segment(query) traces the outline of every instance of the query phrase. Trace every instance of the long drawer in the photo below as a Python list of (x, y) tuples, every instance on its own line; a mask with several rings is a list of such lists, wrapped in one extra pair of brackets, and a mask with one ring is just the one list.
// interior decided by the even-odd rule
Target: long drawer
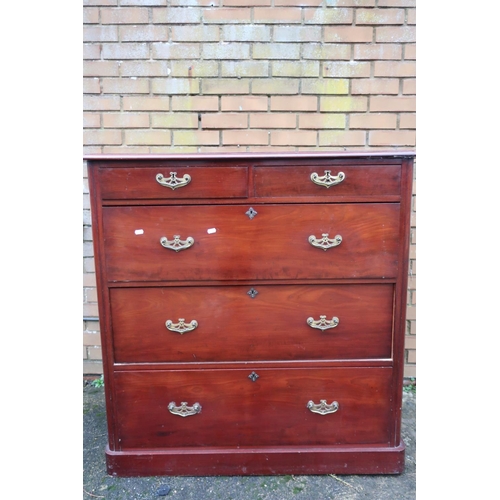
[[(103, 229), (106, 248), (106, 267), (109, 281), (213, 280), (364, 278), (394, 278), (398, 271), (398, 248), (400, 233), (400, 204), (369, 204), (332, 204), (312, 205), (300, 204), (266, 205), (219, 205), (156, 207), (150, 206), (103, 207)], [(326, 250), (325, 245), (335, 245)]]
[(191, 362), (269, 360), (352, 359), (391, 358), (393, 303), (393, 284), (385, 284), (280, 286), (276, 285), (242, 286), (130, 288), (114, 288), (110, 290), (113, 327), (114, 362)]
[[(252, 369), (243, 368), (228, 370), (155, 371), (115, 372), (115, 421), (118, 449), (222, 446), (303, 445), (387, 444), (391, 437), (392, 424), (391, 389), (392, 368), (300, 369), (258, 369), (255, 381), (250, 380)], [(321, 400), (330, 413), (316, 413), (310, 410), (321, 411)]]

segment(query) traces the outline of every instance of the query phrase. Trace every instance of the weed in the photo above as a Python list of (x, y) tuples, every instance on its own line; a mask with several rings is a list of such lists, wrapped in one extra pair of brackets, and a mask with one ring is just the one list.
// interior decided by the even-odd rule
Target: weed
[(92, 382), (91, 384), (93, 387), (100, 388), (104, 387), (104, 377), (102, 374), (100, 378), (93, 381)]

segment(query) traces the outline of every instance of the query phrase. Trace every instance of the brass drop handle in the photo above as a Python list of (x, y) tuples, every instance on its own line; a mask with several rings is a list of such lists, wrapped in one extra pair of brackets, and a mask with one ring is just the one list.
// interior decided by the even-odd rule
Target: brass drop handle
[(339, 404), (337, 401), (333, 401), (331, 404), (327, 404), (326, 400), (320, 400), (320, 404), (315, 404), (311, 399), (306, 406), (311, 412), (323, 415), (334, 413), (339, 409)]
[(193, 406), (187, 406), (187, 402), (181, 402), (181, 406), (176, 406), (175, 402), (171, 402), (168, 406), (168, 410), (173, 414), (182, 417), (186, 417), (190, 416), (195, 415), (201, 412), (202, 408), (199, 403), (194, 403)]
[(160, 173), (156, 175), (156, 179), (159, 184), (165, 187), (169, 187), (173, 190), (185, 186), (191, 182), (191, 177), (189, 174), (185, 174), (182, 178), (177, 178), (177, 172), (170, 172), (170, 177), (168, 178), (165, 177)]
[(331, 176), (331, 170), (325, 170), (324, 176), (320, 176), (315, 172), (311, 174), (310, 178), (312, 182), (318, 185), (328, 188), (332, 186), (341, 183), (345, 179), (345, 175), (343, 172), (339, 172), (337, 176)]
[(175, 324), (170, 319), (166, 321), (165, 325), (168, 330), (182, 334), (193, 330), (198, 327), (198, 323), (195, 319), (188, 323), (186, 323), (184, 318), (179, 318), (179, 322)]
[(323, 233), (321, 238), (317, 238), (313, 235), (309, 236), (308, 240), (311, 245), (315, 247), (323, 249), (325, 251), (330, 248), (335, 247), (341, 244), (342, 240), (342, 235), (337, 235), (332, 239), (329, 238), (329, 233)]
[(187, 237), (186, 240), (181, 240), (179, 235), (174, 235), (174, 239), (169, 241), (166, 237), (162, 237), (160, 240), (161, 245), (165, 248), (173, 250), (177, 252), (184, 250), (190, 247), (194, 244), (194, 238), (190, 237)]
[(327, 329), (334, 328), (339, 324), (339, 317), (334, 317), (330, 320), (326, 320), (326, 315), (320, 315), (320, 319), (315, 321), (313, 317), (306, 318), (307, 324), (312, 328), (319, 329), (323, 331)]

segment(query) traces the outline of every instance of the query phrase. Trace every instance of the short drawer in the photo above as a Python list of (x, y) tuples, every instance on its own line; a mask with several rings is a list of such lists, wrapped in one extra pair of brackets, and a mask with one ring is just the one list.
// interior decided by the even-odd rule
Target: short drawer
[(125, 167), (115, 168), (101, 168), (99, 172), (99, 182), (103, 200), (153, 199), (166, 200), (174, 200), (224, 198), (247, 198), (247, 187), (248, 169), (244, 166), (172, 166), (160, 164), (156, 167), (130, 168)]
[[(303, 204), (249, 205), (233, 205), (110, 207), (103, 207), (103, 221), (107, 276), (110, 281), (213, 280), (268, 279), (386, 278), (396, 277), (398, 269), (400, 218), (400, 206), (396, 203), (366, 204), (338, 204), (310, 205)], [(329, 249), (321, 241), (330, 240)]]
[(113, 330), (114, 360), (119, 363), (142, 362), (197, 362), (220, 361), (367, 359), (391, 357), (393, 302), (393, 284), (345, 285), (277, 285), (193, 287), (117, 288), (110, 289)]
[(399, 196), (401, 189), (401, 165), (371, 165), (357, 166), (353, 165), (311, 166), (284, 166), (276, 167), (255, 167), (254, 174), (255, 195), (261, 197), (312, 196), (316, 197), (321, 196), (337, 198), (357, 196), (367, 198), (385, 196)]
[[(388, 444), (391, 438), (392, 421), (391, 392), (392, 368), (337, 368), (323, 369), (305, 368), (255, 369), (252, 381), (252, 368), (241, 368), (227, 370), (154, 371), (116, 372), (114, 378), (116, 443), (120, 443), (118, 449), (222, 446), (309, 445)], [(310, 410), (320, 411), (322, 399), (329, 414), (316, 413)]]

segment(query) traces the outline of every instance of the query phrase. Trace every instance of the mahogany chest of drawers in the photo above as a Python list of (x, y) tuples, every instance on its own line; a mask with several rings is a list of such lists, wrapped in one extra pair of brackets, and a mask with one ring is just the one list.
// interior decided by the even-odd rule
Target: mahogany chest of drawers
[(107, 469), (110, 474), (124, 476), (155, 475), (347, 474), (401, 473), (404, 468), (404, 445), (400, 434), (410, 210), (413, 152), (370, 153), (322, 153), (129, 156), (86, 156), (88, 166), (108, 424)]

